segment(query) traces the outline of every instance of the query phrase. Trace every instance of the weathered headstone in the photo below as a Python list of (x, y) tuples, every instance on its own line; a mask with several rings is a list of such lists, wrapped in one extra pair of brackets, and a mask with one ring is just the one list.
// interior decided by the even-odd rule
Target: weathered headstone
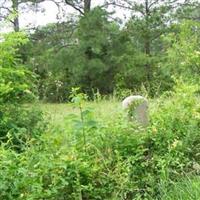
[(134, 96), (130, 96), (125, 98), (122, 103), (122, 107), (127, 110), (129, 118), (134, 121), (135, 119), (140, 125), (145, 126), (149, 125), (148, 124), (148, 102), (146, 98), (138, 95)]

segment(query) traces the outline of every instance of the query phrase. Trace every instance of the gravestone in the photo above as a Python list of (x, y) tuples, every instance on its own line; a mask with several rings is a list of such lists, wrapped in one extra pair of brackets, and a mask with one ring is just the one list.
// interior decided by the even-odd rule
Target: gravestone
[(148, 124), (148, 102), (146, 98), (138, 95), (134, 96), (130, 96), (125, 98), (122, 103), (122, 107), (128, 112), (129, 119), (133, 121), (137, 121), (139, 124), (143, 126), (147, 126)]

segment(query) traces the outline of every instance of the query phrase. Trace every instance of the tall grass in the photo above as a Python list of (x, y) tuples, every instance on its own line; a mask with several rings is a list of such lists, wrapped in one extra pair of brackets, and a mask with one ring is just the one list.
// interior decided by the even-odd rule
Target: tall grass
[(188, 177), (184, 179), (180, 180), (178, 181), (180, 182), (173, 183), (169, 189), (167, 190), (163, 185), (162, 187), (163, 193), (162, 200), (199, 200), (200, 198), (200, 177), (198, 176), (194, 177)]

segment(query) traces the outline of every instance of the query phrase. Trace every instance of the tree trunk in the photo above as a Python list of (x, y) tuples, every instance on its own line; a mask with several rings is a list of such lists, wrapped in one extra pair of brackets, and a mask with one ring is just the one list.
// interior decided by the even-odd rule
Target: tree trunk
[(149, 63), (149, 59), (151, 55), (151, 48), (150, 39), (149, 24), (150, 11), (149, 6), (149, 1), (147, 0), (145, 0), (145, 15), (146, 27), (146, 31), (145, 40), (144, 47), (145, 53), (148, 59), (147, 58), (147, 62), (145, 66), (147, 71), (147, 80), (150, 80), (151, 78), (151, 64)]
[(14, 17), (13, 23), (14, 29), (15, 32), (19, 32), (19, 15), (18, 14), (19, 4), (18, 0), (12, 0), (12, 8), (15, 16)]
[(149, 59), (151, 55), (150, 47), (150, 43), (148, 39), (145, 41), (145, 53), (147, 57), (147, 62), (145, 66), (147, 71), (147, 80), (151, 80), (151, 62), (150, 64)]
[(88, 13), (91, 9), (91, 0), (84, 0), (84, 14)]

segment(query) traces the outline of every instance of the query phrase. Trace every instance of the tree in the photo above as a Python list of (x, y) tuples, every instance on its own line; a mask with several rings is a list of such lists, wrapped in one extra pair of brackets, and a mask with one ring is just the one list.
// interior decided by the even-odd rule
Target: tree
[(163, 65), (169, 73), (174, 73), (172, 74), (176, 77), (180, 77), (181, 75), (186, 79), (192, 80), (194, 82), (196, 81), (199, 85), (200, 69), (200, 45), (199, 47), (200, 41), (200, 23), (198, 22), (190, 21), (186, 20), (188, 21), (183, 21), (182, 23), (177, 25), (177, 29), (178, 29), (177, 33), (167, 35), (165, 38), (166, 45), (168, 45), (167, 48), (167, 52), (165, 61)]
[(187, 20), (200, 21), (200, 2), (196, 1), (194, 1), (192, 5), (194, 6), (191, 6), (191, 4), (189, 4), (185, 6), (178, 9), (177, 9), (176, 13), (177, 17), (180, 21), (183, 20)]
[[(20, 29), (19, 18), (20, 13), (22, 13), (24, 9), (25, 10), (27, 11), (27, 10), (31, 9), (33, 4), (38, 4), (43, 1), (41, 0), (2, 0), (0, 3), (0, 21), (7, 20), (11, 23), (15, 32), (19, 32)], [(27, 5), (29, 4), (27, 3), (32, 3), (32, 6), (31, 4)]]
[(12, 0), (9, 2), (5, 0), (0, 3), (0, 18), (1, 22), (3, 20), (7, 20), (12, 23), (15, 31), (19, 31), (19, 24), (18, 13), (19, 1), (17, 0)]
[(131, 10), (132, 12), (132, 17), (130, 21), (126, 25), (129, 30), (132, 34), (133, 42), (139, 44), (139, 48), (146, 54), (146, 62), (145, 66), (147, 74), (147, 79), (150, 80), (152, 79), (153, 70), (152, 68), (154, 64), (152, 62), (155, 60), (153, 56), (158, 54), (161, 50), (160, 39), (161, 35), (166, 33), (169, 29), (171, 23), (176, 19), (172, 17), (174, 16), (176, 10), (186, 6), (188, 7), (193, 5), (194, 1), (186, 0), (182, 3), (178, 0), (143, 0), (139, 1), (133, 0), (125, 0), (127, 1), (122, 0), (118, 1), (114, 0), (107, 1), (107, 5), (112, 5)]
[(116, 64), (113, 59), (114, 56), (112, 48), (114, 44), (114, 40), (119, 33), (119, 27), (113, 22), (108, 22), (108, 13), (103, 9), (96, 7), (84, 16), (80, 21), (78, 27), (77, 36), (79, 44), (76, 49), (74, 49), (77, 54), (77, 59), (75, 60), (81, 59), (75, 65), (73, 71), (74, 71), (74, 75), (77, 79), (77, 83), (82, 84), (86, 91), (91, 92), (91, 89), (99, 89), (103, 93), (108, 93), (113, 91), (113, 81), (117, 68)]
[(20, 4), (22, 4), (26, 2), (22, 0), (11, 0), (9, 1), (5, 0), (0, 3), (0, 19), (3, 20), (8, 20), (12, 25), (15, 32), (19, 32), (20, 29), (19, 24), (19, 8)]
[(66, 100), (67, 94), (70, 90), (71, 85), (69, 77), (68, 68), (69, 63), (67, 62), (69, 58), (69, 51), (77, 45), (77, 40), (75, 36), (75, 32), (77, 24), (77, 21), (71, 21), (63, 22), (59, 23), (49, 24), (43, 27), (36, 28), (35, 32), (29, 35), (30, 41), (21, 51), (24, 61), (38, 76), (39, 81), (38, 85), (39, 95), (41, 99), (47, 99), (50, 101), (62, 101)]
[[(62, 1), (65, 1), (63, 0), (24, 0), (4, 0), (0, 1), (0, 21), (9, 21), (12, 25), (15, 32), (21, 31), (20, 30), (19, 16), (24, 12), (27, 12), (34, 9), (36, 12), (40, 11), (40, 9), (39, 4), (46, 1), (50, 1), (54, 3), (60, 10), (62, 3)], [(37, 8), (37, 9), (34, 8), (38, 7)]]
[(28, 66), (32, 66), (33, 70), (39, 75), (41, 84), (39, 88), (41, 98), (46, 98), (51, 101), (61, 101), (66, 100), (66, 98), (69, 94), (72, 87), (79, 86), (84, 91), (91, 95), (92, 89), (98, 89), (103, 93), (108, 93), (112, 92), (115, 85), (114, 78), (119, 66), (117, 59), (119, 58), (124, 48), (123, 47), (124, 44), (123, 39), (120, 43), (120, 31), (117, 24), (108, 20), (108, 13), (104, 10), (98, 7), (92, 10), (83, 16), (79, 21), (69, 22), (58, 23), (45, 26), (35, 31), (35, 33), (30, 35), (31, 43), (25, 50), (24, 52), (29, 52), (28, 58), (25, 54), (25, 59)]

